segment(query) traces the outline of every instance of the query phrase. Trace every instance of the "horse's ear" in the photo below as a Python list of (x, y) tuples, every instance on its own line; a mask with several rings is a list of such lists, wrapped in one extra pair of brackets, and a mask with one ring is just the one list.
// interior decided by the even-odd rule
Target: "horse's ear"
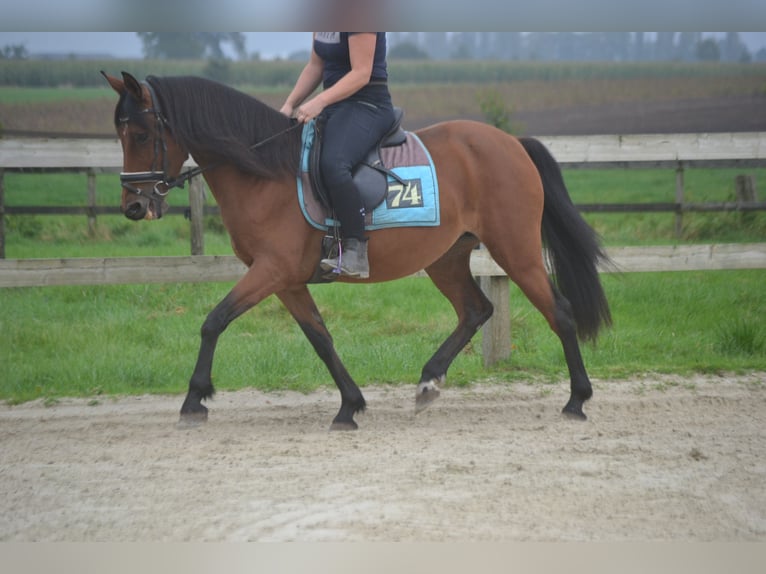
[(123, 81), (119, 79), (109, 75), (103, 71), (100, 72), (110, 85), (118, 94), (122, 95), (125, 91), (125, 85)]
[(141, 85), (139, 81), (133, 76), (127, 72), (123, 71), (122, 73), (125, 89), (139, 102), (143, 101), (144, 97), (143, 90)]

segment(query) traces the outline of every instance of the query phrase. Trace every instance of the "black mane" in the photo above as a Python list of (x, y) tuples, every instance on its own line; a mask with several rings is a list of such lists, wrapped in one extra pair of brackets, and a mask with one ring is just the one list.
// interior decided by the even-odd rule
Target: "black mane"
[(287, 175), (294, 176), (298, 170), (300, 158), (300, 128), (295, 129), (277, 137), (255, 150), (251, 146), (290, 127), (291, 121), (278, 111), (250, 96), (220, 83), (198, 77), (162, 77), (148, 76), (147, 81), (154, 90), (158, 100), (157, 104), (168, 121), (169, 127), (176, 141), (192, 155), (198, 154), (230, 161), (244, 171), (268, 179), (275, 179)]

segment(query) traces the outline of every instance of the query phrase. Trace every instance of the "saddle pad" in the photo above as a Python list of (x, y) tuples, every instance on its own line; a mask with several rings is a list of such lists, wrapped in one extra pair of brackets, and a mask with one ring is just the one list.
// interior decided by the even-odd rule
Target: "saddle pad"
[[(388, 187), (384, 200), (371, 212), (366, 214), (365, 229), (374, 230), (393, 227), (431, 227), (440, 225), (440, 215), (438, 185), (434, 166), (430, 154), (417, 136), (413, 132), (408, 132), (404, 145), (382, 148), (380, 152), (382, 161), (385, 167), (395, 173), (406, 185), (388, 176)], [(313, 120), (303, 127), (300, 173), (297, 178), (298, 199), (305, 218), (312, 226), (325, 231), (335, 226), (337, 222), (333, 219), (330, 210), (320, 203), (312, 189), (308, 174), (309, 154), (314, 138)]]

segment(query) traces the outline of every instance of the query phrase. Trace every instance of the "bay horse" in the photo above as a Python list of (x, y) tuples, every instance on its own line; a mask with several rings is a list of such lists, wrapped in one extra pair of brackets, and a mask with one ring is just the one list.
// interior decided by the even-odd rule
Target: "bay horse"
[[(166, 208), (165, 194), (193, 175), (202, 174), (217, 203), (235, 254), (248, 268), (245, 274), (207, 316), (201, 328), (201, 346), (180, 413), (181, 421), (207, 421), (208, 408), (201, 403), (215, 394), (210, 374), (218, 338), (232, 321), (274, 293), (292, 315), (331, 374), (341, 394), (341, 406), (330, 427), (334, 430), (357, 429), (354, 415), (367, 407), (362, 393), (336, 353), (332, 338), (307, 287), (319, 263), (324, 232), (309, 225), (300, 208), (296, 191), (301, 135), (296, 122), (255, 98), (220, 83), (197, 77), (148, 77), (143, 83), (124, 71), (121, 79), (101, 72), (119, 96), (113, 120), (123, 151), (121, 210), (132, 220), (160, 218)], [(469, 263), (473, 249), (482, 242), (494, 260), (540, 312), (560, 340), (570, 377), (570, 397), (562, 413), (584, 420), (583, 404), (593, 395), (578, 341), (595, 340), (601, 327), (611, 323), (610, 309), (596, 268), (606, 258), (596, 233), (582, 218), (571, 201), (559, 167), (549, 150), (535, 138), (517, 138), (486, 123), (454, 119), (415, 132), (431, 155), (439, 182), (440, 225), (373, 230), (369, 234), (369, 279), (338, 279), (345, 282), (381, 282), (406, 277), (424, 269), (437, 288), (450, 302), (458, 316), (456, 328), (423, 367), (416, 393), (416, 408), (424, 408), (438, 396), (452, 362), (494, 310), (472, 275)], [(183, 165), (190, 155), (199, 167), (194, 174), (182, 173)], [(551, 277), (545, 267), (543, 239), (547, 248)]]

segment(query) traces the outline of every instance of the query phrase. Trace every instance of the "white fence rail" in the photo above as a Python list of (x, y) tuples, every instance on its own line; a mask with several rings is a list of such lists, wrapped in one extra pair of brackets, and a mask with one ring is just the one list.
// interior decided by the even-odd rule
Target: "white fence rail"
[[(201, 282), (228, 282), (237, 280), (245, 273), (246, 267), (234, 256), (157, 256), (151, 257), (27, 259), (12, 259), (0, 260), (0, 288), (64, 285), (96, 285)], [(619, 272), (685, 271), (751, 269), (766, 269), (766, 243), (750, 244), (731, 244), (641, 247), (614, 247), (607, 250), (615, 265), (599, 270), (604, 273)], [(505, 277), (505, 273), (484, 250), (476, 250), (472, 256), (471, 267), (476, 277)]]
[[(576, 136), (538, 136), (539, 140), (545, 144), (564, 167), (592, 167), (602, 165), (638, 164), (674, 166), (680, 162), (688, 166), (755, 165), (766, 166), (766, 132), (729, 132), (724, 133), (608, 135)], [(12, 138), (0, 140), (0, 169), (30, 169), (120, 171), (122, 164), (122, 154), (118, 140), (105, 139)]]

